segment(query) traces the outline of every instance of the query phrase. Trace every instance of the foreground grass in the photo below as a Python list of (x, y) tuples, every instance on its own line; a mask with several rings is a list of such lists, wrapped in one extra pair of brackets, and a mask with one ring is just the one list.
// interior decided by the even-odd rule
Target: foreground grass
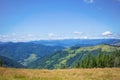
[(0, 68), (0, 80), (120, 80), (120, 68), (105, 68), (101, 69), (103, 68), (86, 69), (67, 69), (51, 70), (43, 70), (33, 69), (35, 70), (31, 69), (20, 69), (4, 68)]

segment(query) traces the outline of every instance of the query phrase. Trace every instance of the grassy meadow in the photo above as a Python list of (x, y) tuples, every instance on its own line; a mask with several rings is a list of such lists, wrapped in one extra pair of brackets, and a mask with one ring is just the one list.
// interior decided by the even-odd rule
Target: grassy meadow
[(63, 69), (51, 70), (47, 70), (41, 69), (43, 70), (35, 69), (23, 69), (7, 68), (0, 68), (0, 80), (120, 80), (120, 68), (100, 68), (84, 69)]

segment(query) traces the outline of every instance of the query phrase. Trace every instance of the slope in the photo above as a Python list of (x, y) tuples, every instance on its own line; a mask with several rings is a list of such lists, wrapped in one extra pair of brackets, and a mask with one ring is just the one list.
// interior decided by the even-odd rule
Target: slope
[(55, 51), (63, 49), (63, 47), (57, 46), (47, 46), (39, 44), (36, 44), (28, 42), (21, 42), (15, 43), (9, 42), (7, 43), (1, 44), (0, 47), (0, 55), (13, 59), (20, 63), (23, 63), (21, 64), (26, 65), (31, 62), (37, 59), (38, 58), (40, 58), (44, 56), (49, 55)]
[(2, 56), (0, 56), (0, 60), (1, 60), (3, 66), (6, 67), (21, 68), (26, 68), (24, 66), (17, 62), (9, 58)]
[(91, 53), (93, 55), (97, 55), (100, 51), (103, 52), (110, 53), (116, 50), (120, 50), (120, 47), (116, 47), (108, 45), (104, 45), (105, 44), (101, 45), (86, 47), (73, 47), (69, 48), (59, 51), (58, 51), (53, 54), (49, 56), (46, 56), (42, 58), (38, 59), (32, 63), (32, 66), (31, 64), (27, 67), (34, 68), (45, 68), (49, 69), (60, 68), (66, 67), (67, 68), (71, 68), (75, 66), (75, 64), (78, 60), (80, 61), (89, 53)]

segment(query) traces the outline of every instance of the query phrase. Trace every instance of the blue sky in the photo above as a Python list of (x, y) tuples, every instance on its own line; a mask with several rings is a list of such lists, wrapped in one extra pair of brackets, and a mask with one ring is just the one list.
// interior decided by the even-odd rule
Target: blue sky
[(74, 39), (78, 38), (83, 39), (96, 38), (119, 38), (120, 36), (120, 29), (119, 31), (120, 25), (120, 0), (0, 0), (0, 41), (27, 41), (31, 40), (50, 39), (59, 39), (74, 38)]

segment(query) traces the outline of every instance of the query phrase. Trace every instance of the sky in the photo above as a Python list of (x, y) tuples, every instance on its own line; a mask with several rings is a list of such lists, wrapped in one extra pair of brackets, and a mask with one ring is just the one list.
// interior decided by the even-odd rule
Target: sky
[(17, 42), (22, 41), (41, 40), (62, 39), (92, 39), (111, 38), (120, 38), (120, 0), (0, 0), (0, 41), (5, 41), (3, 42), (9, 41), (13, 41)]

